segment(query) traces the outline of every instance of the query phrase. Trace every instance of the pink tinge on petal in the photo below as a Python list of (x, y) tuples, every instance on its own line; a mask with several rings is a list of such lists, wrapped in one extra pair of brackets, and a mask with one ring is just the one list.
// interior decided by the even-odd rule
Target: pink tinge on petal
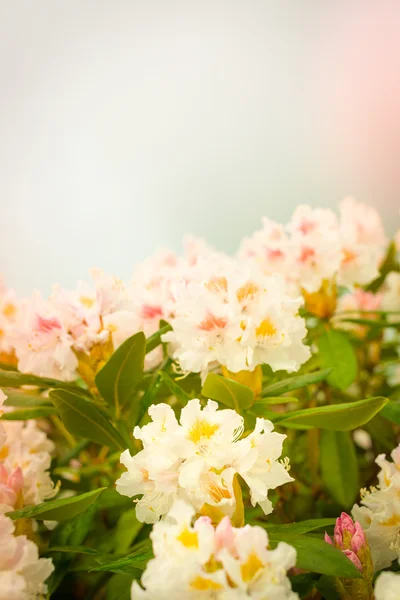
[(20, 467), (17, 467), (10, 476), (8, 482), (9, 487), (13, 489), (16, 494), (18, 494), (23, 489), (24, 483), (24, 479), (22, 471)]
[(145, 319), (153, 319), (157, 317), (162, 317), (163, 315), (163, 311), (161, 306), (143, 305), (141, 312), (142, 318)]
[(333, 542), (330, 536), (325, 532), (325, 537), (324, 535), (325, 542), (326, 542), (331, 545), (333, 546)]
[(6, 505), (14, 507), (16, 503), (17, 499), (17, 497), (15, 493), (8, 485), (1, 483), (0, 484), (0, 505)]
[(314, 249), (312, 248), (307, 247), (303, 247), (300, 254), (298, 259), (300, 263), (305, 263), (311, 259), (314, 259), (316, 254)]
[(0, 483), (7, 484), (9, 475), (8, 470), (3, 463), (0, 463)]
[(357, 556), (353, 551), (349, 550), (344, 550), (343, 552), (356, 567), (361, 573), (362, 571), (362, 565), (359, 558)]
[(225, 516), (220, 522), (217, 527), (215, 533), (215, 540), (216, 552), (224, 548), (231, 552), (234, 552), (234, 533), (232, 525), (229, 517)]
[(49, 333), (56, 329), (61, 329), (61, 325), (60, 321), (56, 318), (45, 318), (40, 315), (37, 315), (37, 323), (36, 327), (39, 332), (44, 333)]
[(355, 522), (355, 532), (352, 538), (351, 543), (351, 547), (353, 551), (353, 552), (358, 553), (360, 549), (366, 545), (366, 540), (364, 532), (359, 522)]
[(341, 516), (337, 519), (335, 527), (335, 542), (336, 540), (336, 535), (342, 539), (343, 537), (343, 533), (346, 532), (352, 535), (355, 533), (355, 525), (351, 517), (346, 513), (342, 512)]
[(194, 528), (198, 530), (199, 526), (206, 525), (212, 525), (212, 521), (210, 517), (204, 516), (200, 516), (196, 521), (194, 525)]

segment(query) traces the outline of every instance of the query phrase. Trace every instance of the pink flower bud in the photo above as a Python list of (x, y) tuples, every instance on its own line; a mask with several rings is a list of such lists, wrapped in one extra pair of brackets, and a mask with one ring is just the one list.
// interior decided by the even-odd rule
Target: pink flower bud
[(325, 538), (324, 536), (325, 542), (327, 542), (329, 544), (333, 546), (333, 542), (330, 536), (325, 532)]
[(366, 546), (366, 540), (364, 532), (359, 522), (355, 522), (355, 532), (351, 540), (351, 547), (353, 551), (353, 552), (358, 553), (362, 548)]
[(349, 550), (344, 550), (343, 552), (356, 567), (361, 573), (363, 569), (363, 568), (360, 560), (356, 554), (353, 551)]

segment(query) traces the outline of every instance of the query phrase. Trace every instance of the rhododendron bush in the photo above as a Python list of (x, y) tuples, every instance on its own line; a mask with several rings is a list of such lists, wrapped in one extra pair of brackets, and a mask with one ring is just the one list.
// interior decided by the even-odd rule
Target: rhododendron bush
[(264, 219), (261, 229), (243, 241), (233, 257), (222, 253), (198, 239), (185, 238), (183, 254), (162, 250), (136, 268), (129, 282), (95, 269), (71, 291), (56, 285), (48, 298), (36, 292), (22, 299), (3, 282), (0, 286), (0, 600), (62, 599), (115, 600), (144, 599), (287, 600), (395, 600), (400, 596), (400, 234), (390, 241), (375, 210), (348, 198), (339, 205), (339, 213), (300, 205), (286, 225)]

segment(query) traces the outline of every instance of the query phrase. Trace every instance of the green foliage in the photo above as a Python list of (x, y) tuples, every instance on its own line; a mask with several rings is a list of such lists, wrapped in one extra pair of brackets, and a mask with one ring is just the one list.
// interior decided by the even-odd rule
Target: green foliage
[(217, 401), (239, 412), (252, 406), (254, 402), (254, 396), (253, 392), (249, 387), (232, 380), (210, 372), (207, 377), (202, 388), (202, 394), (206, 397)]
[(54, 390), (50, 393), (50, 397), (60, 416), (64, 425), (73, 435), (86, 438), (103, 445), (124, 449), (124, 442), (119, 433), (114, 427), (109, 419), (92, 403), (84, 397), (78, 395), (65, 390)]
[(310, 427), (340, 431), (348, 431), (357, 428), (371, 420), (388, 402), (387, 398), (377, 397), (348, 403), (344, 403), (300, 410), (291, 412), (286, 416), (277, 420), (280, 426), (284, 427), (291, 424), (302, 425)]
[(130, 402), (136, 386), (141, 380), (143, 376), (144, 366), (144, 361), (146, 350), (146, 339), (143, 333), (139, 332), (126, 340), (112, 355), (111, 357), (101, 370), (97, 374), (95, 380), (96, 385), (102, 396), (110, 406), (114, 405), (116, 417), (119, 418), (121, 408)]
[(327, 381), (330, 385), (341, 390), (346, 390), (353, 382), (357, 376), (358, 367), (356, 354), (348, 338), (344, 333), (329, 329), (322, 334), (317, 341), (321, 366), (332, 369), (331, 373), (328, 374)]
[(95, 501), (106, 488), (100, 488), (81, 495), (46, 502), (36, 505), (26, 507), (6, 514), (13, 520), (31, 518), (42, 520), (55, 520), (59, 521), (68, 519), (71, 519), (85, 510)]
[(350, 433), (343, 431), (334, 431), (326, 430), (321, 432), (320, 457), (322, 478), (327, 489), (335, 501), (342, 507), (347, 509), (350, 508), (356, 499), (359, 489), (359, 475), (357, 458), (353, 441)]

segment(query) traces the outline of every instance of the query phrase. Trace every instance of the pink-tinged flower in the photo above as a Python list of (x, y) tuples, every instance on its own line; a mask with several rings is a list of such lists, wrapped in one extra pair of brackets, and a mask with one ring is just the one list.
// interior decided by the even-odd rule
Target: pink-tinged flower
[(269, 549), (268, 533), (260, 527), (248, 525), (240, 528), (233, 527), (229, 518), (225, 517), (215, 530), (209, 518), (201, 517), (194, 522), (195, 511), (182, 500), (177, 500), (163, 520), (155, 524), (150, 535), (155, 558), (149, 561), (141, 579), (142, 589), (137, 581), (133, 583), (131, 590), (131, 600), (165, 600), (176, 599), (251, 600), (271, 599), (280, 600), (299, 600), (298, 595), (292, 590), (287, 571), (295, 566), (296, 559), (296, 549), (281, 541), (274, 550)]
[(0, 463), (0, 505), (6, 505), (15, 508), (18, 498), (22, 492), (24, 484), (24, 480), (22, 471), (20, 467), (17, 467), (14, 471), (10, 472), (3, 463)]
[(47, 589), (46, 580), (53, 571), (54, 567), (51, 559), (40, 558), (36, 544), (23, 535), (16, 536), (14, 532), (15, 528), (13, 522), (5, 514), (0, 514), (0, 600), (35, 600), (46, 597)]

